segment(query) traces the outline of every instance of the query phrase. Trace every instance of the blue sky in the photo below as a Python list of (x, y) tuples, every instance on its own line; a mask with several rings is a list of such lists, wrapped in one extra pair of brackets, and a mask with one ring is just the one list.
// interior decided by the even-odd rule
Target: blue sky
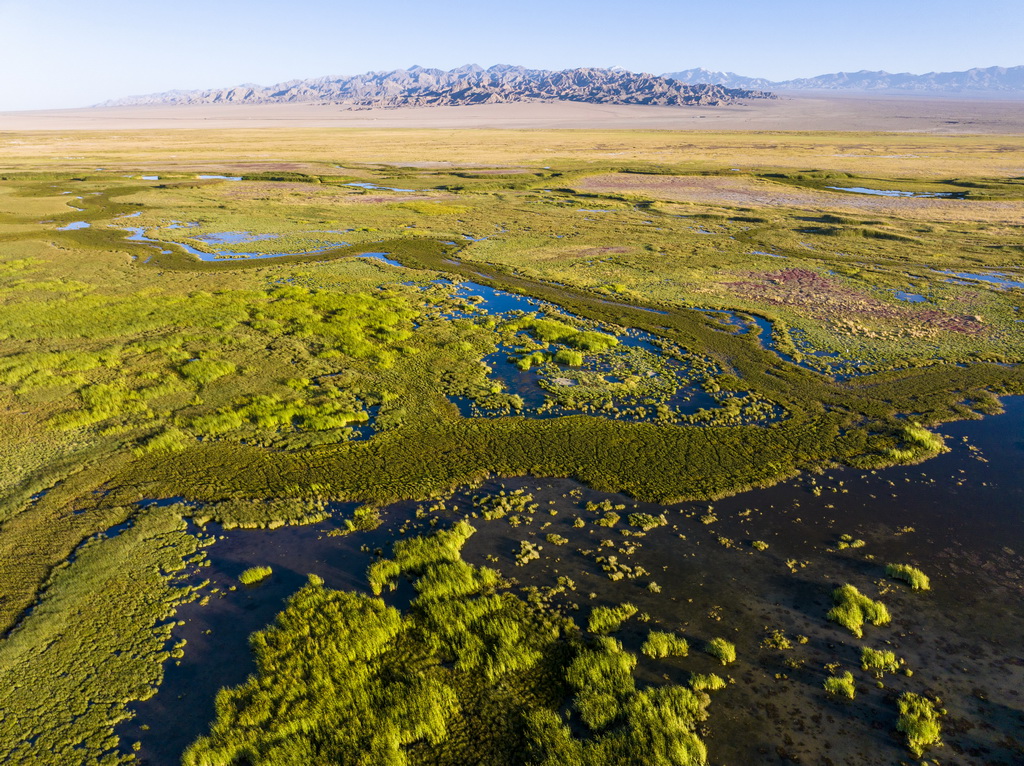
[(172, 2), (109, 0), (0, 0), (0, 110), (86, 106), (109, 98), (167, 90), (230, 86), (247, 82), (270, 84), (290, 79), (409, 67), (414, 64), (448, 69), (467, 63), (507, 63), (554, 70), (579, 66), (616, 66), (659, 74), (700, 66), (775, 80), (843, 70), (878, 69), (915, 72), (962, 70), (976, 66), (1015, 66), (1024, 64), (1024, 2), (1020, 0), (862, 0), (858, 3), (805, 0), (712, 1), (660, 0), (631, 4), (618, 0), (521, 0), (517, 2), (298, 0), (271, 3), (266, 0), (176, 0)]

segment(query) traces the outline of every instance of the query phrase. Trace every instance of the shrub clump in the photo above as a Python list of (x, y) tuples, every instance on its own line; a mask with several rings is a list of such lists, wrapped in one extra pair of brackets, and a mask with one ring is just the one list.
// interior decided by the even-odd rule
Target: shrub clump
[(930, 579), (924, 572), (919, 569), (909, 565), (903, 564), (887, 564), (885, 571), (888, 576), (898, 580), (901, 580), (909, 584), (913, 590), (930, 590)]
[(832, 592), (835, 605), (827, 614), (828, 619), (848, 629), (858, 638), (863, 637), (863, 626), (865, 622), (878, 626), (889, 624), (891, 618), (886, 606), (879, 601), (874, 601), (860, 593), (856, 587), (846, 584)]
[(684, 657), (688, 655), (689, 647), (688, 642), (683, 638), (671, 633), (660, 631), (651, 631), (641, 649), (642, 653), (651, 658), (659, 659), (671, 656), (677, 656)]
[(719, 660), (724, 666), (736, 660), (736, 652), (735, 645), (723, 638), (719, 637), (711, 640), (705, 647), (705, 652), (711, 656)]
[(847, 671), (842, 676), (831, 676), (824, 681), (824, 688), (829, 695), (840, 697), (845, 697), (851, 700), (855, 698), (856, 691), (854, 678), (851, 672)]
[(622, 623), (638, 612), (637, 607), (629, 603), (624, 603), (617, 607), (605, 607), (601, 606), (595, 607), (591, 613), (588, 624), (589, 632), (600, 634), (606, 634), (618, 630)]
[(255, 566), (247, 569), (240, 574), (238, 578), (240, 582), (246, 585), (251, 585), (260, 582), (270, 576), (273, 570), (270, 566)]
[(690, 677), (689, 684), (692, 690), (700, 692), (707, 691), (716, 691), (726, 687), (726, 681), (716, 674), (701, 674), (693, 673)]
[(666, 525), (668, 522), (664, 515), (655, 516), (645, 513), (632, 513), (628, 515), (628, 522), (631, 526), (638, 527), (646, 532), (658, 527)]
[(876, 678), (880, 678), (887, 672), (892, 673), (896, 673), (899, 669), (901, 662), (896, 656), (894, 652), (887, 650), (875, 650), (868, 647), (861, 648), (861, 661), (862, 669), (866, 671), (870, 670)]
[(941, 744), (941, 726), (939, 719), (941, 713), (931, 701), (924, 697), (910, 692), (904, 692), (898, 700), (899, 715), (896, 729), (906, 735), (908, 748), (918, 759), (923, 753), (926, 746)]

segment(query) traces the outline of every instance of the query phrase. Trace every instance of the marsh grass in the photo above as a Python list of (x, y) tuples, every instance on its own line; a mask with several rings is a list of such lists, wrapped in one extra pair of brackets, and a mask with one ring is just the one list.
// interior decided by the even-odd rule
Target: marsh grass
[(876, 650), (869, 647), (861, 647), (861, 666), (863, 670), (872, 672), (876, 679), (881, 679), (886, 672), (891, 673), (897, 673), (902, 663), (891, 650)]
[(662, 631), (650, 631), (641, 649), (642, 653), (651, 658), (660, 659), (667, 657), (686, 657), (689, 652), (688, 642), (683, 638), (675, 634)]
[[(166, 156), (166, 135), (133, 132), (130, 141), (86, 134), (64, 137), (58, 153), (44, 136), (9, 146), (0, 192), (0, 392), (4, 446), (0, 626), (9, 630), (81, 541), (134, 513), (141, 520), (161, 510), (127, 511), (142, 497), (184, 496), (208, 503), (197, 516), (235, 526), (271, 527), (322, 518), (324, 498), (380, 504), (403, 498), (435, 496), (490, 475), (565, 475), (642, 500), (714, 499), (831, 463), (870, 468), (925, 459), (942, 449), (934, 424), (999, 411), (997, 395), (1024, 392), (1024, 332), (1014, 292), (946, 282), (941, 270), (1018, 270), (1021, 252), (1006, 237), (1017, 210), (968, 203), (940, 221), (923, 207), (902, 217), (828, 209), (822, 226), (808, 226), (799, 208), (672, 202), (658, 190), (665, 172), (713, 180), (740, 157), (762, 169), (742, 181), (782, 188), (825, 182), (824, 176), (788, 179), (792, 167), (809, 167), (835, 139), (822, 135), (774, 136), (770, 150), (740, 134), (704, 134), (706, 157), (694, 161), (692, 148), (665, 148), (664, 134), (466, 132), (454, 149), (427, 132), (276, 132), (273, 155), (302, 161), (302, 172), (270, 167), (237, 184), (199, 182), (180, 173), (154, 186), (91, 168), (120, 160), (135, 170)], [(924, 187), (944, 178), (975, 194), (1010, 195), (1017, 187), (992, 180), (1004, 158), (988, 139), (958, 136), (954, 153), (939, 138), (862, 136), (857, 145), (926, 154), (928, 161), (838, 157), (823, 172), (875, 178)], [(549, 396), (578, 396), (582, 414), (542, 419), (523, 417), (521, 402), (484, 373), (482, 359), (515, 334), (534, 368), (556, 367), (553, 347), (582, 356), (579, 378), (593, 360), (615, 357), (633, 379), (564, 387)], [(353, 246), (311, 256), (204, 264), (174, 248), (126, 242), (119, 215), (137, 213), (133, 223), (167, 244), (188, 238), (188, 231), (165, 229), (171, 221), (198, 222), (196, 233), (248, 230), (313, 244), (342, 228)], [(343, 188), (351, 172), (330, 167), (338, 161), (419, 160), (441, 154), (454, 161), (493, 162), (496, 157), (553, 166), (553, 170), (495, 178), (459, 171), (358, 168), (359, 178), (419, 190), (413, 200)], [(532, 316), (520, 327), (478, 313), (447, 319), (465, 306), (442, 275), (529, 295), (559, 307), (558, 318)], [(199, 132), (182, 139), (182, 151), (209, 167), (267, 151), (266, 137)], [(691, 416), (666, 415), (670, 361), (691, 365), (685, 376), (718, 403)], [(786, 362), (753, 334), (691, 310), (694, 306), (771, 319), (778, 348), (817, 371)], [(448, 557), (423, 594), (467, 593), (495, 582), (496, 574), (468, 573)], [(619, 173), (649, 184), (630, 194), (573, 191), (597, 173)], [(469, 390), (494, 399), (493, 417), (462, 418), (447, 396)], [(55, 698), (79, 699), (57, 667), (74, 660), (63, 653), (35, 686)], [(105, 727), (89, 714), (80, 725), (62, 712), (52, 731), (84, 741)], [(638, 391), (651, 422), (628, 422), (610, 389)], [(463, 646), (459, 656), (495, 669), (511, 659), (485, 642)], [(130, 564), (139, 579), (128, 600), (163, 593), (141, 556)], [(3, 709), (12, 724), (28, 720), (37, 703), (16, 689)], [(372, 582), (385, 590), (406, 571), (382, 560)], [(880, 612), (860, 602), (842, 607), (857, 629)], [(629, 328), (654, 334), (656, 352), (627, 348)], [(909, 283), (928, 305), (901, 305), (891, 294)], [(808, 303), (787, 281), (813, 284), (830, 297)], [(352, 257), (370, 251), (388, 252), (404, 269)], [(151, 679), (149, 665), (124, 666), (124, 679)], [(561, 743), (561, 729), (541, 715), (537, 725)], [(91, 229), (57, 232), (55, 227), (85, 219)], [(580, 208), (605, 207), (615, 212), (588, 220)], [(605, 563), (610, 577), (630, 577), (618, 561)], [(813, 356), (812, 349), (841, 353), (840, 363)], [(477, 625), (472, 615), (454, 614), (454, 624)], [(527, 517), (498, 503), (491, 513)]]
[(723, 666), (731, 663), (736, 660), (736, 649), (734, 644), (721, 637), (717, 637), (710, 640), (704, 647), (704, 651), (711, 656), (720, 661)]
[(914, 590), (930, 590), (930, 579), (924, 572), (917, 568), (906, 564), (887, 564), (885, 570), (887, 575), (892, 578), (906, 582)]
[(896, 729), (905, 735), (908, 748), (914, 756), (920, 758), (923, 754), (926, 748), (941, 745), (941, 725), (939, 718), (943, 714), (931, 700), (911, 692), (904, 692), (897, 701), (899, 714)]
[(597, 606), (592, 611), (588, 623), (588, 630), (593, 633), (600, 634), (605, 634), (617, 631), (625, 621), (637, 613), (638, 609), (633, 605), (626, 602), (616, 607)]
[(260, 583), (270, 576), (274, 570), (269, 566), (257, 566), (246, 569), (237, 577), (241, 583), (245, 585), (254, 585)]
[[(210, 733), (196, 741), (182, 758), (185, 766), (343, 762), (350, 758), (388, 764), (498, 762), (552, 763), (569, 756), (576, 763), (596, 764), (637, 760), (661, 766), (698, 766), (706, 762), (706, 749), (694, 730), (706, 717), (707, 697), (683, 687), (666, 685), (637, 690), (633, 675), (636, 658), (608, 636), (581, 643), (573, 626), (536, 601), (499, 591), (496, 577), (461, 560), (460, 551), (473, 529), (462, 521), (455, 528), (397, 542), (394, 558), (377, 561), (370, 570), (371, 581), (379, 585), (390, 577), (409, 576), (418, 595), (405, 615), (376, 597), (328, 590), (316, 576), (291, 598), (272, 626), (251, 636), (258, 671), (241, 686), (220, 691)], [(571, 729), (560, 711), (567, 702), (582, 724)]]
[(830, 676), (824, 680), (824, 689), (829, 695), (837, 697), (843, 697), (850, 700), (854, 699), (856, 695), (856, 686), (852, 672), (847, 671), (839, 676)]
[(836, 589), (833, 593), (833, 600), (835, 605), (827, 614), (828, 619), (846, 628), (858, 638), (863, 638), (863, 624), (868, 623), (878, 626), (887, 625), (891, 618), (888, 610), (882, 602), (874, 601), (860, 593), (856, 587), (846, 584)]

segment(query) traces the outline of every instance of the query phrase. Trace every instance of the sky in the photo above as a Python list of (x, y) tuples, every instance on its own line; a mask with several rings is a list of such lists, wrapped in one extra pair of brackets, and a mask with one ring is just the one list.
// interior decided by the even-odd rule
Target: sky
[(291, 0), (287, 3), (259, 0), (0, 0), (0, 111), (88, 106), (112, 98), (177, 89), (217, 88), (247, 83), (267, 85), (295, 79), (422, 66), (449, 69), (465, 64), (518, 64), (537, 69), (622, 66), (628, 70), (658, 74), (698, 67), (778, 80), (865, 69), (901, 72), (957, 71), (975, 67), (1024, 65), (1024, 2), (1017, 0), (861, 0), (856, 3), (821, 0), (699, 0), (653, 0), (632, 4), (617, 0), (408, 1), (404, 0)]

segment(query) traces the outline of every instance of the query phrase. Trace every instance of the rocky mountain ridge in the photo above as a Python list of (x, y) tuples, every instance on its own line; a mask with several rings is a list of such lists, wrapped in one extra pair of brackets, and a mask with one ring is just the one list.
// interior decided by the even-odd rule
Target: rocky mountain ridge
[(1024, 93), (1024, 66), (976, 68), (959, 72), (935, 72), (919, 75), (878, 71), (841, 72), (783, 81), (772, 81), (761, 78), (747, 77), (730, 72), (718, 72), (699, 68), (663, 74), (665, 78), (686, 84), (708, 83), (730, 88), (786, 91), (808, 90), (884, 91), (945, 94)]
[(474, 64), (448, 71), (414, 66), (408, 69), (348, 76), (289, 81), (266, 87), (252, 84), (220, 89), (170, 92), (111, 100), (98, 106), (127, 106), (161, 104), (263, 103), (323, 103), (365, 107), (439, 106), (534, 101), (578, 101), (591, 103), (661, 105), (670, 106), (693, 105), (710, 106), (733, 103), (745, 99), (775, 98), (773, 94), (754, 90), (728, 88), (715, 84), (688, 84), (645, 73), (638, 74), (619, 69), (579, 68), (560, 71), (535, 70), (517, 66), (499, 65), (484, 69)]

